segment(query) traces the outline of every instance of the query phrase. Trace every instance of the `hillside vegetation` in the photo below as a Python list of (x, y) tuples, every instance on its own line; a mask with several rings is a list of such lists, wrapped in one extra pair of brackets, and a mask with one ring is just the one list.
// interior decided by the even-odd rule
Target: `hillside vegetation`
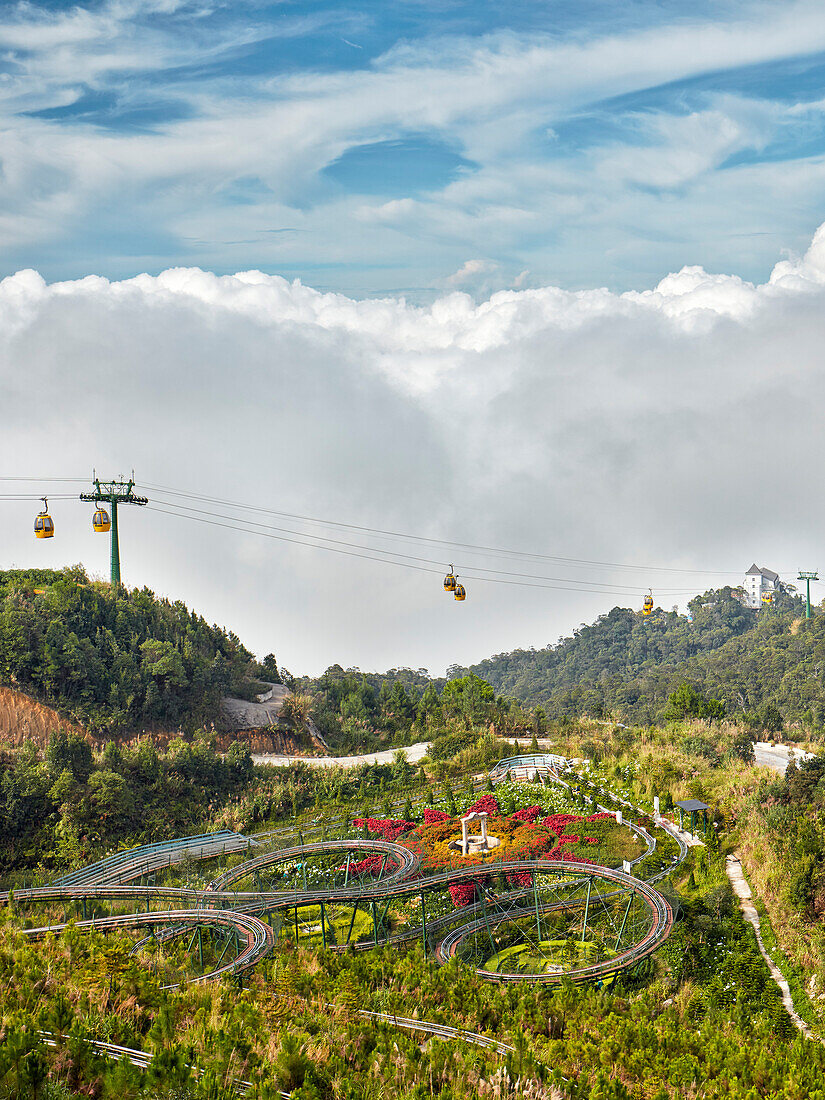
[(192, 729), (217, 717), (221, 695), (250, 691), (249, 677), (259, 671), (251, 656), (235, 635), (209, 623), (182, 604), (156, 597), (149, 589), (129, 590), (91, 582), (81, 567), (58, 570), (0, 571), (0, 683), (29, 693), (92, 731), (144, 728), (155, 724)]
[[(497, 655), (471, 667), (471, 671), (490, 683), (496, 692), (515, 697), (523, 706), (542, 707), (549, 718), (587, 714), (597, 717), (609, 716), (646, 725), (664, 717), (669, 697), (685, 679), (696, 685), (705, 697), (721, 700), (727, 714), (754, 717), (776, 709), (788, 719), (819, 727), (825, 723), (825, 614), (819, 613), (805, 621), (803, 600), (783, 594), (775, 606), (757, 613), (741, 606), (728, 587), (695, 597), (689, 604), (690, 616), (659, 610), (650, 618), (618, 606), (557, 644), (541, 650), (520, 650)], [(450, 669), (451, 675), (467, 670)]]

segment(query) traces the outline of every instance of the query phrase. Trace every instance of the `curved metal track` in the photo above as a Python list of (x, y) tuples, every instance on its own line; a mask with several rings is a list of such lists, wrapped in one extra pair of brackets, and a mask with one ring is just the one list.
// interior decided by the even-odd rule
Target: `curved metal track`
[[(402, 845), (380, 840), (350, 839), (295, 845), (250, 860), (222, 874), (202, 889), (134, 885), (134, 879), (187, 857), (205, 859), (259, 843), (265, 834), (255, 839), (224, 833), (166, 842), (124, 852), (57, 880), (50, 886), (13, 891), (13, 898), (22, 902), (69, 902), (85, 900), (145, 901), (147, 913), (131, 913), (76, 922), (76, 927), (102, 930), (163, 924), (168, 928), (159, 938), (167, 939), (199, 925), (230, 925), (246, 945), (233, 962), (193, 979), (201, 981), (244, 970), (261, 960), (275, 943), (272, 930), (254, 915), (296, 909), (321, 903), (357, 904), (411, 897), (483, 877), (518, 872), (564, 879), (567, 887), (598, 878), (616, 886), (602, 901), (628, 892), (638, 896), (651, 914), (651, 925), (643, 939), (616, 957), (563, 974), (576, 982), (610, 975), (646, 957), (662, 943), (672, 929), (675, 914), (667, 901), (650, 883), (609, 868), (567, 860), (492, 861), (421, 877), (419, 857)], [(321, 853), (355, 851), (382, 853), (396, 865), (389, 874), (371, 882), (361, 881), (320, 890), (236, 891), (230, 886), (263, 868)], [(497, 912), (491, 920), (483, 901), (425, 922), (430, 934), (449, 929), (437, 943), (435, 956), (442, 963), (453, 956), (467, 937), (483, 928), (534, 911), (517, 909), (506, 915)], [(478, 973), (495, 981), (559, 981), (563, 975), (495, 973), (479, 968)], [(381, 944), (397, 944), (419, 938), (423, 930), (420, 925), (381, 939)], [(628, 823), (644, 842), (648, 850), (632, 862), (637, 863), (656, 848), (656, 841), (643, 829)], [(578, 909), (583, 902), (574, 898), (562, 903), (541, 903), (541, 910)], [(523, 887), (498, 895), (498, 903), (511, 904), (526, 892)], [(35, 936), (62, 930), (65, 924), (25, 930), (25, 934)], [(169, 910), (149, 911), (151, 904), (169, 904)], [(0, 905), (9, 903), (12, 894), (0, 892)], [(673, 866), (656, 873), (651, 882), (666, 876)], [(678, 863), (688, 851), (680, 841)], [(375, 943), (358, 943), (356, 949), (371, 948)]]
[[(214, 926), (231, 928), (238, 936), (243, 947), (237, 957), (229, 963), (189, 980), (194, 981), (212, 980), (227, 974), (236, 974), (253, 966), (267, 954), (275, 942), (272, 930), (255, 916), (239, 911), (195, 908), (153, 913), (131, 913), (76, 922), (75, 927), (103, 932), (166, 923), (172, 925), (166, 936), (178, 934), (193, 926)], [(50, 934), (58, 934), (69, 926), (65, 923), (21, 930), (23, 935), (37, 938)], [(152, 937), (146, 937), (135, 946), (136, 951)], [(161, 987), (165, 989), (177, 988), (178, 982)]]
[(279, 850), (256, 858), (229, 870), (209, 884), (206, 891), (219, 891), (265, 867), (269, 867), (275, 864), (330, 851), (352, 852), (373, 851), (392, 857), (397, 865), (396, 869), (379, 880), (381, 887), (410, 878), (417, 870), (420, 862), (419, 857), (402, 845), (380, 840), (348, 840), (318, 842)]
[[(272, 912), (325, 902), (356, 902), (409, 897), (459, 883), (473, 881), (486, 874), (526, 873), (571, 879), (573, 883), (592, 877), (614, 883), (619, 889), (636, 893), (652, 912), (652, 926), (642, 941), (620, 955), (569, 974), (578, 981), (607, 976), (646, 957), (666, 939), (673, 927), (674, 915), (671, 906), (657, 890), (641, 880), (612, 869), (570, 861), (539, 860), (503, 861), (495, 864), (455, 869), (424, 878), (413, 878), (325, 890), (266, 892), (212, 890), (196, 891), (175, 888), (122, 886), (45, 887), (15, 892), (15, 898), (24, 901), (76, 900), (81, 897), (113, 900), (163, 898), (180, 902), (194, 902), (193, 908), (101, 918), (80, 923), (77, 927), (114, 928), (158, 923), (185, 924), (250, 921), (254, 932), (246, 950), (230, 965), (203, 977), (216, 977), (227, 970), (236, 972), (259, 961), (270, 949), (274, 941), (271, 931), (249, 911)], [(435, 952), (441, 962), (453, 955), (460, 940), (485, 923), (477, 920), (448, 933)], [(499, 981), (531, 980), (549, 982), (562, 980), (560, 975), (493, 974), (479, 969), (480, 975)], [(363, 847), (357, 841), (330, 842), (335, 850)], [(60, 931), (66, 925), (56, 925), (28, 931), (32, 934)], [(242, 878), (255, 859), (234, 869), (232, 873)], [(417, 857), (407, 851), (411, 871), (417, 870)], [(389, 848), (402, 848), (385, 842), (378, 842)], [(8, 900), (8, 894), (1, 894), (0, 903)]]

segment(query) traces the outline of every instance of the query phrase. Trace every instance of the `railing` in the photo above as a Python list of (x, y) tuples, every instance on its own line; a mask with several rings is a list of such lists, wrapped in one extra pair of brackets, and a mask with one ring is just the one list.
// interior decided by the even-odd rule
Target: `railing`
[(244, 836), (227, 830), (216, 833), (206, 834), (143, 845), (116, 853), (92, 865), (59, 877), (53, 881), (52, 886), (74, 886), (129, 881), (129, 877), (138, 877), (142, 874), (181, 862), (188, 856), (203, 858), (214, 855), (244, 851), (255, 842)]

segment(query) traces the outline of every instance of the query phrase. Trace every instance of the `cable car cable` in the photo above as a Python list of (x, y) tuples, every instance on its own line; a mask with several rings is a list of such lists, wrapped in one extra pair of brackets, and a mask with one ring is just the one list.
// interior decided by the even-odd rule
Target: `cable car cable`
[[(360, 543), (353, 543), (345, 541), (274, 526), (186, 505), (177, 505), (189, 511), (223, 520), (245, 524), (268, 531), (275, 531), (314, 540), (304, 545), (315, 545), (317, 541), (391, 556), (433, 565), (441, 565), (436, 560), (370, 546)], [(614, 585), (607, 582), (600, 582), (526, 574), (471, 566), (466, 566), (475, 573), (491, 573), (507, 577), (515, 577), (530, 580), (544, 580), (559, 583), (575, 582), (580, 585), (588, 585), (580, 591), (588, 591), (594, 588), (605, 594), (609, 590), (624, 594), (636, 595), (636, 588), (626, 585)], [(681, 595), (690, 594), (693, 590), (659, 589), (667, 595)]]
[[(149, 504), (148, 509), (163, 514), (243, 533), (256, 535), (298, 545), (310, 547), (348, 556), (428, 573), (441, 575), (441, 569), (412, 564), (383, 557), (377, 552), (373, 555), (331, 546), (321, 545), (260, 530), (254, 530), (202, 516), (194, 515), (175, 511), (164, 504)], [(478, 576), (472, 579), (477, 582), (489, 583), (538, 588), (559, 591), (568, 591), (582, 593), (588, 591), (580, 588), (561, 585), (538, 584), (527, 581), (508, 580), (502, 578)], [(590, 590), (588, 594), (617, 595), (615, 593)]]
[(521, 551), (422, 536), (323, 519), (245, 504), (202, 494), (197, 494), (145, 482), (140, 484), (148, 490), (231, 507), (236, 509), (269, 514), (327, 526), (342, 527), (366, 533), (479, 551), (513, 557), (525, 557), (579, 566), (627, 569), (640, 572), (661, 571), (719, 576), (727, 574), (741, 576), (741, 570), (709, 570), (673, 567), (631, 565), (624, 563), (604, 562)]

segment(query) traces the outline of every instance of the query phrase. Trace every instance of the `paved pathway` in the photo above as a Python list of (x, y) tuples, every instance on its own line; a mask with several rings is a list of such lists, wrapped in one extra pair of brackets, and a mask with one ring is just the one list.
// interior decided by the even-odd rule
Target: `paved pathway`
[(225, 721), (230, 728), (237, 731), (261, 729), (278, 723), (280, 710), (284, 700), (289, 693), (285, 685), (268, 684), (269, 691), (257, 697), (257, 702), (227, 697), (222, 700), (222, 708)]
[(704, 846), (704, 841), (700, 838), (695, 836), (689, 832), (681, 829), (673, 822), (669, 819), (659, 814), (653, 813), (653, 819), (656, 824), (675, 839), (680, 839), (688, 848), (696, 846)]
[(814, 754), (800, 749), (779, 744), (773, 745), (769, 742), (754, 742), (755, 763), (760, 766), (766, 766), (779, 773), (784, 775), (790, 760), (800, 761), (814, 756)]
[(726, 858), (726, 872), (738, 899), (744, 917), (754, 928), (759, 949), (769, 968), (772, 976), (780, 989), (784, 1006), (796, 1027), (808, 1038), (816, 1038), (808, 1026), (795, 1010), (792, 997), (788, 983), (766, 951), (761, 935), (760, 917), (752, 901), (752, 891), (743, 874), (739, 858), (729, 854)]
[[(389, 749), (374, 753), (341, 757), (321, 757), (289, 756), (269, 754), (253, 754), (252, 758), (255, 764), (272, 764), (278, 766), (287, 766), (296, 761), (301, 761), (313, 767), (327, 768), (339, 766), (347, 768), (355, 767), (362, 763), (371, 764), (385, 764), (392, 763), (394, 755), (399, 749)], [(429, 746), (428, 742), (402, 748), (409, 762), (417, 763), (424, 757)]]

